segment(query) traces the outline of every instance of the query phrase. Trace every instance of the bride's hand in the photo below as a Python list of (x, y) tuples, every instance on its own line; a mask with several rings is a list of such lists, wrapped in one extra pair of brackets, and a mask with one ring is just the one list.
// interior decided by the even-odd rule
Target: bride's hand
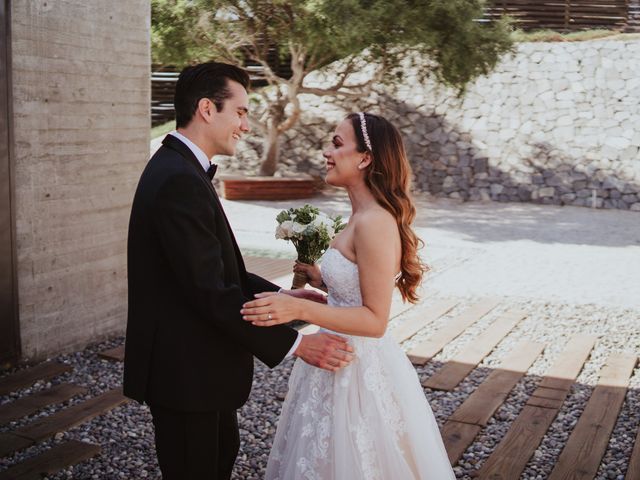
[(243, 316), (243, 320), (250, 322), (254, 325), (267, 327), (287, 323), (293, 320), (300, 318), (301, 305), (301, 299), (288, 295), (280, 294), (273, 292), (265, 292), (254, 295), (257, 299), (244, 304), (240, 312)]
[(327, 296), (317, 291), (308, 289), (300, 288), (301, 289), (286, 290), (282, 290), (278, 293), (289, 295), (295, 297), (313, 301), (319, 303), (327, 304)]
[(308, 284), (313, 287), (318, 288), (322, 288), (323, 282), (321, 274), (320, 269), (316, 263), (312, 265), (296, 261), (293, 269), (294, 273), (302, 274), (306, 276)]

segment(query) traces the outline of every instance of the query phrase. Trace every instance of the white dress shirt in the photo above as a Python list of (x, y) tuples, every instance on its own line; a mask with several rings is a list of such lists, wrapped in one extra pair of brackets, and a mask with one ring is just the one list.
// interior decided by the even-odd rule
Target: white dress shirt
[[(172, 131), (170, 134), (182, 142), (188, 147), (198, 160), (201, 165), (206, 172), (209, 168), (210, 164), (210, 160), (204, 152), (193, 142), (183, 135), (176, 131)], [(299, 345), (302, 339), (302, 334), (298, 331), (296, 340), (287, 354), (285, 358), (291, 356), (295, 352)]]
[(172, 131), (170, 134), (185, 144), (191, 151), (194, 154), (205, 171), (206, 172), (209, 168), (210, 164), (210, 160), (204, 152), (193, 142), (183, 135), (176, 131)]

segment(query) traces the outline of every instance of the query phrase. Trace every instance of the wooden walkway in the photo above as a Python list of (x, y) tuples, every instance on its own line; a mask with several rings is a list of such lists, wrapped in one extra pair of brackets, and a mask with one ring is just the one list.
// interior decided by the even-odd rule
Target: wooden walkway
[[(127, 402), (119, 389), (114, 389), (62, 409), (50, 415), (36, 419), (19, 428), (0, 433), (0, 457), (6, 457), (86, 422)], [(67, 467), (97, 455), (100, 451), (100, 446), (72, 440), (57, 444), (39, 454), (32, 456), (0, 473), (0, 480), (15, 480), (34, 479), (53, 474)], [(69, 383), (60, 383), (49, 388), (4, 404), (0, 406), (0, 425), (6, 425), (13, 421), (38, 413), (42, 409), (50, 405), (65, 403), (80, 395), (86, 394), (86, 388)], [(0, 379), (0, 391), (7, 393), (29, 387), (38, 381), (53, 379), (61, 374), (72, 370), (71, 366), (55, 362), (45, 362)]]
[[(425, 365), (449, 344), (486, 316), (491, 315), (482, 331), (459, 348), (459, 352), (422, 382), (426, 389), (452, 391), (487, 358), (526, 316), (523, 312), (510, 310), (491, 314), (500, 304), (499, 299), (485, 299), (461, 310), (453, 300), (433, 300), (418, 307), (405, 306), (395, 298), (388, 331), (401, 343), (411, 341), (408, 357), (417, 366)], [(551, 365), (522, 409), (489, 457), (473, 475), (480, 479), (518, 479), (556, 417), (598, 340), (593, 336), (579, 334), (567, 339), (564, 349), (551, 358)], [(600, 373), (600, 378), (548, 478), (554, 480), (595, 478), (623, 404), (631, 376), (637, 364), (638, 356), (618, 351), (610, 355)], [(545, 345), (524, 338), (502, 358), (501, 362), (447, 419), (442, 428), (443, 439), (452, 465), (456, 464), (487, 426), (517, 384), (522, 381), (533, 364), (544, 353)], [(6, 456), (89, 420), (127, 401), (118, 390), (112, 390), (69, 407), (17, 429), (0, 434), (0, 456)], [(0, 473), (0, 479), (40, 478), (99, 454), (101, 446), (67, 440)], [(0, 425), (34, 414), (48, 405), (65, 402), (87, 392), (83, 387), (62, 382), (53, 387), (0, 406)], [(41, 379), (50, 379), (69, 371), (71, 367), (53, 362), (46, 362), (0, 379), (0, 391), (3, 395), (26, 387)], [(247, 269), (287, 287), (291, 281), (292, 260), (247, 257)], [(640, 430), (630, 459), (626, 480), (640, 480)], [(99, 353), (104, 361), (124, 361), (124, 347), (118, 347)], [(312, 333), (318, 328), (310, 324), (300, 330), (304, 333)]]
[[(588, 359), (597, 339), (588, 335), (576, 335), (568, 340), (563, 351), (559, 354), (516, 420), (477, 474), (478, 478), (511, 480), (519, 478), (563, 404), (566, 397)], [(611, 356), (602, 370), (600, 380), (553, 469), (550, 479), (594, 479), (603, 457), (624, 399), (630, 377), (637, 363), (637, 356), (620, 352)], [(455, 465), (505, 401), (510, 393), (544, 351), (545, 345), (523, 338), (479, 386), (447, 420), (442, 429), (443, 438), (451, 463)], [(507, 311), (498, 316), (480, 333), (430, 377), (422, 381), (425, 388), (450, 391), (456, 388), (500, 343), (526, 316), (522, 311)], [(484, 316), (489, 315), (500, 303), (499, 299), (488, 298), (463, 310), (415, 344), (408, 353), (409, 359), (418, 366), (424, 365)], [(409, 340), (455, 308), (457, 302), (450, 300), (433, 301), (427, 308), (410, 308), (394, 299), (389, 330), (399, 343)], [(248, 268), (283, 285), (290, 281), (291, 261), (278, 259), (266, 261), (254, 257), (246, 262)], [(626, 480), (640, 480), (640, 435), (639, 431)], [(318, 328), (310, 325), (300, 330), (304, 333), (312, 333)], [(405, 313), (401, 321), (396, 320), (401, 313)]]

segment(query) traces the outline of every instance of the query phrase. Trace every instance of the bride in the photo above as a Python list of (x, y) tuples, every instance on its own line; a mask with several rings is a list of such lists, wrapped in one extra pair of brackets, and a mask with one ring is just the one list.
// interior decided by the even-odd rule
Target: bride
[(362, 112), (349, 115), (335, 130), (331, 146), (324, 154), (327, 164), (326, 183), (347, 189), (352, 207), (352, 214), (347, 225), (323, 256), (321, 272), (316, 266), (297, 264), (295, 270), (306, 273), (310, 285), (329, 292), (325, 301), (319, 301), (307, 290), (257, 294), (257, 299), (244, 305), (242, 312), (245, 320), (261, 326), (269, 326), (301, 319), (327, 330), (348, 336), (357, 356), (350, 364), (348, 358), (332, 372), (315, 368), (299, 360), (295, 363), (267, 468), (266, 479), (293, 480), (455, 479), (434, 417), (413, 367), (393, 337), (386, 333), (393, 289), (397, 287), (405, 301), (418, 302), (417, 290), (425, 269), (417, 253), (420, 240), (410, 227), (416, 212), (409, 195), (410, 169), (401, 137), (397, 129), (382, 117)]

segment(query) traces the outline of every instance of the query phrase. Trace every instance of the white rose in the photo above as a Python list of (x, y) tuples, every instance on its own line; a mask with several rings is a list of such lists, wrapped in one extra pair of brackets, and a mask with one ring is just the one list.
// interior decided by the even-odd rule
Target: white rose
[(321, 214), (312, 221), (312, 225), (316, 226), (314, 227), (319, 227), (324, 226), (327, 228), (331, 228), (333, 223), (329, 218)]
[(307, 227), (307, 225), (304, 225), (297, 222), (292, 222), (292, 231), (296, 233), (302, 233)]
[(284, 229), (283, 230), (282, 225), (278, 225), (276, 229), (275, 236), (276, 239), (285, 239), (286, 237), (286, 235)]
[(282, 229), (282, 231), (285, 236), (284, 238), (293, 236), (294, 231), (293, 226), (294, 226), (294, 222), (290, 221), (284, 221), (280, 226)]

